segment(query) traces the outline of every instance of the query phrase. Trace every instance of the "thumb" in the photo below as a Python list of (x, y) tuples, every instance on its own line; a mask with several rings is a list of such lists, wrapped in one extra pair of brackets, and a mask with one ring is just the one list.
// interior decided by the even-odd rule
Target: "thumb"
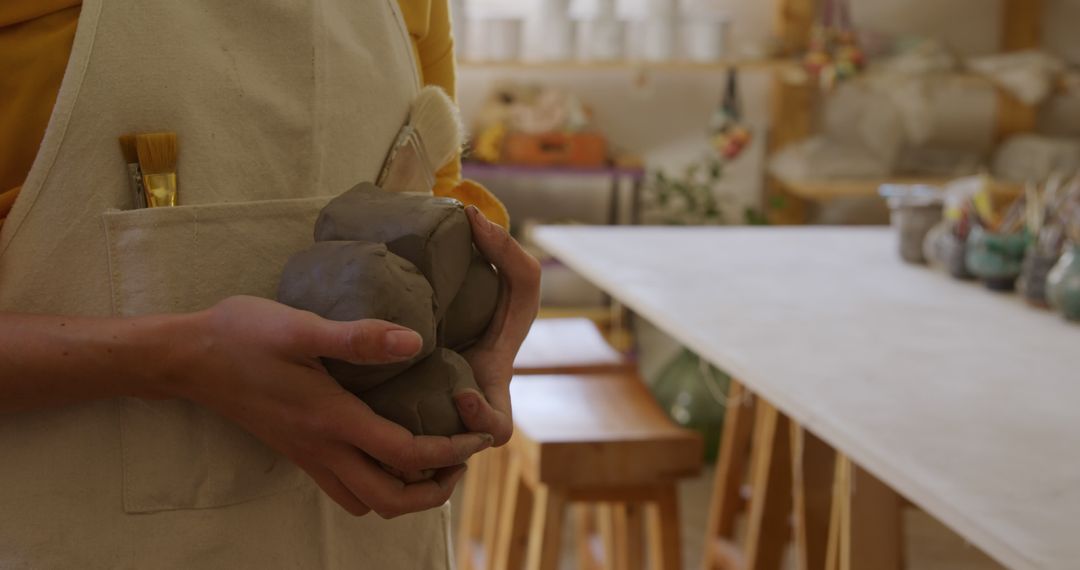
[(377, 364), (399, 362), (415, 356), (421, 349), (423, 342), (420, 335), (410, 329), (385, 321), (373, 319), (345, 322), (335, 321), (319, 318), (317, 323), (307, 332), (303, 348), (310, 356), (332, 358), (358, 364)]

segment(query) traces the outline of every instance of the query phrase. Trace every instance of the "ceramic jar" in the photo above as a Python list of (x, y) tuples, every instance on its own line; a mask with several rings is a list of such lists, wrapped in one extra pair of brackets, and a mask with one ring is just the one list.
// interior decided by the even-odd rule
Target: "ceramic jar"
[(616, 0), (595, 0), (591, 2), (578, 2), (572, 5), (571, 15), (577, 20), (577, 43), (578, 57), (584, 61), (613, 61), (623, 59), (624, 55), (623, 22), (618, 19), (617, 4)]
[(1010, 291), (1015, 288), (1016, 280), (1021, 271), (1021, 266), (1029, 240), (1026, 233), (1010, 234), (994, 234), (976, 225), (969, 235), (965, 259), (968, 271), (983, 282), (990, 289), (1000, 291)]
[(942, 209), (940, 203), (891, 204), (891, 220), (899, 235), (899, 248), (902, 259), (907, 262), (921, 264), (927, 262), (924, 252), (923, 244), (930, 230), (942, 220)]
[(943, 202), (940, 190), (931, 186), (919, 185), (886, 184), (879, 187), (879, 194), (886, 199), (890, 210), (891, 224), (898, 232), (900, 254), (902, 259), (910, 263), (928, 263), (924, 248), (927, 236), (943, 219)]
[(952, 230), (951, 222), (943, 221), (929, 230), (924, 243), (923, 256), (931, 265), (943, 267), (953, 278), (966, 280), (974, 278), (967, 270), (966, 259), (966, 241), (957, 237)]
[(1073, 244), (1069, 248), (1049, 273), (1047, 280), (1047, 297), (1051, 306), (1063, 313), (1066, 318), (1073, 321), (1080, 321), (1080, 244)]

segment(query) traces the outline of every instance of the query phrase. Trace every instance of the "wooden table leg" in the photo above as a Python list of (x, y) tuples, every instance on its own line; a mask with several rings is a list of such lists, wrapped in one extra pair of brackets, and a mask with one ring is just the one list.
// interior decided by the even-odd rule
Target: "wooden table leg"
[(845, 496), (848, 492), (849, 488), (848, 476), (850, 471), (847, 458), (841, 454), (837, 454), (834, 463), (833, 489), (831, 503), (829, 528), (825, 566), (826, 570), (840, 570), (840, 552), (843, 546), (842, 541), (845, 504)]
[(495, 568), (502, 570), (519, 570), (524, 562), (529, 540), (529, 523), (534, 501), (533, 492), (522, 477), (522, 467), (520, 459), (510, 453), (509, 466), (506, 473), (505, 488), (501, 502), (501, 512), (499, 518), (502, 523), (498, 529), (494, 555), (490, 559)]
[[(711, 543), (716, 538), (731, 539), (734, 534), (736, 518), (742, 506), (743, 500), (740, 494), (746, 472), (746, 463), (753, 434), (754, 418), (754, 400), (748, 391), (736, 380), (732, 379), (729, 385), (724, 422), (714, 479), (707, 526), (707, 543)], [(713, 551), (711, 544), (706, 544), (706, 568), (710, 568), (708, 563)]]
[(839, 522), (830, 525), (828, 562), (830, 570), (901, 570), (903, 566), (902, 500), (894, 491), (844, 456), (838, 454), (836, 471), (837, 483), (834, 489), (833, 510)]
[(530, 528), (530, 534), (526, 564), (527, 570), (558, 570), (565, 507), (566, 501), (562, 491), (543, 484), (537, 484), (534, 490), (534, 503)]
[(680, 527), (677, 490), (673, 483), (656, 488), (656, 499), (647, 506), (647, 513), (649, 549), (650, 562), (652, 570), (682, 570)]
[(773, 406), (759, 399), (757, 403), (757, 414), (755, 432), (755, 444), (751, 455), (752, 467), (751, 494), (745, 548), (745, 567), (756, 570), (779, 570), (785, 549), (790, 537), (789, 519), (791, 512), (791, 471), (790, 434), (785, 417)]
[(833, 479), (835, 467), (835, 452), (824, 442), (795, 423), (790, 421), (793, 474), (793, 497), (795, 520), (796, 569), (804, 570), (824, 570), (826, 562), (826, 551), (828, 543)]

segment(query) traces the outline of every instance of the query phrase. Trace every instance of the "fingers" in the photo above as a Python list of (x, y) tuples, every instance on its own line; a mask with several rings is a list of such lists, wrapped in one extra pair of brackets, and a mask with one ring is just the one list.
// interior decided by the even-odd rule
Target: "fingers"
[(531, 284), (538, 292), (541, 267), (537, 260), (522, 249), (506, 230), (490, 221), (474, 206), (469, 206), (466, 210), (473, 232), (474, 240), (478, 248), (488, 261), (492, 263), (502, 275), (512, 282), (519, 283), (523, 286)]
[(495, 266), (503, 280), (503, 289), (500, 293), (500, 305), (487, 340), (492, 343), (499, 341), (515, 352), (524, 339), (539, 308), (540, 278), (541, 269), (538, 261), (522, 249), (520, 245), (503, 229), (487, 220), (479, 210), (470, 206), (467, 210), (473, 230), (474, 240), (481, 253)]
[(439, 470), (431, 479), (414, 483), (405, 483), (392, 476), (365, 456), (358, 450), (343, 448), (340, 455), (335, 460), (335, 474), (354, 496), (367, 505), (383, 518), (393, 518), (404, 514), (426, 510), (439, 506), (449, 500), (455, 486), (465, 472), (465, 465), (458, 465)]
[(508, 442), (513, 432), (509, 387), (507, 383), (500, 382), (486, 390), (487, 398), (474, 390), (466, 390), (454, 396), (455, 405), (467, 429), (473, 432), (492, 434), (494, 446), (501, 446)]
[(422, 340), (419, 334), (407, 328), (384, 321), (372, 319), (348, 322), (332, 321), (313, 315), (309, 327), (300, 327), (296, 332), (295, 340), (300, 344), (300, 348), (314, 357), (328, 357), (346, 361), (356, 364), (376, 364), (402, 361), (416, 355), (422, 347)]
[(493, 445), (493, 437), (486, 433), (466, 433), (450, 437), (436, 436), (415, 436), (402, 426), (379, 416), (358, 401), (364, 410), (339, 419), (334, 435), (350, 445), (361, 450), (381, 462), (402, 472), (417, 472), (462, 464), (474, 454)]

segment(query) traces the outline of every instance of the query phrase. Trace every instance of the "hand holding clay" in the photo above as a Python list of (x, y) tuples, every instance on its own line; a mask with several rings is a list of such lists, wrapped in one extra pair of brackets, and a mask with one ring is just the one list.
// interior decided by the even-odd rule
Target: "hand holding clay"
[[(175, 369), (155, 397), (183, 397), (225, 416), (300, 466), (332, 499), (355, 516), (373, 510), (386, 517), (433, 508), (446, 502), (464, 468), (459, 464), (491, 444), (491, 436), (474, 433), (445, 437), (415, 436), (396, 423), (383, 418), (345, 390), (321, 368), (320, 355), (358, 364), (398, 362), (422, 349), (422, 341), (415, 333), (393, 324), (376, 320), (335, 322), (264, 299), (232, 296), (206, 311), (180, 317), (178, 330), (168, 329)], [(406, 485), (385, 470), (433, 473), (428, 480)]]
[(468, 390), (455, 396), (459, 410), (466, 425), (471, 431), (491, 434), (494, 438), (494, 445), (502, 445), (509, 440), (513, 430), (509, 385), (512, 376), (515, 357), (530, 328), (539, 308), (540, 281), (541, 270), (539, 262), (525, 251), (503, 228), (488, 220), (478, 209), (471, 207), (466, 210), (472, 226), (475, 245), (482, 255), (494, 265), (500, 278), (500, 292), (496, 311), (482, 337), (462, 353), (471, 367), (481, 394)]
[(494, 270), (473, 247), (470, 224), (460, 203), (453, 200), (420, 195), (386, 192), (367, 182), (332, 200), (321, 213), (315, 227), (316, 244), (290, 258), (283, 273), (277, 298), (283, 303), (337, 321), (380, 319), (416, 330), (424, 341), (421, 351), (408, 362), (385, 365), (362, 365), (324, 357), (325, 369), (344, 387), (366, 402), (377, 414), (400, 423), (415, 434), (450, 436), (468, 431), (455, 406), (454, 395), (480, 393), (469, 363), (454, 350), (464, 350), (481, 339), (497, 309), (499, 282)]

